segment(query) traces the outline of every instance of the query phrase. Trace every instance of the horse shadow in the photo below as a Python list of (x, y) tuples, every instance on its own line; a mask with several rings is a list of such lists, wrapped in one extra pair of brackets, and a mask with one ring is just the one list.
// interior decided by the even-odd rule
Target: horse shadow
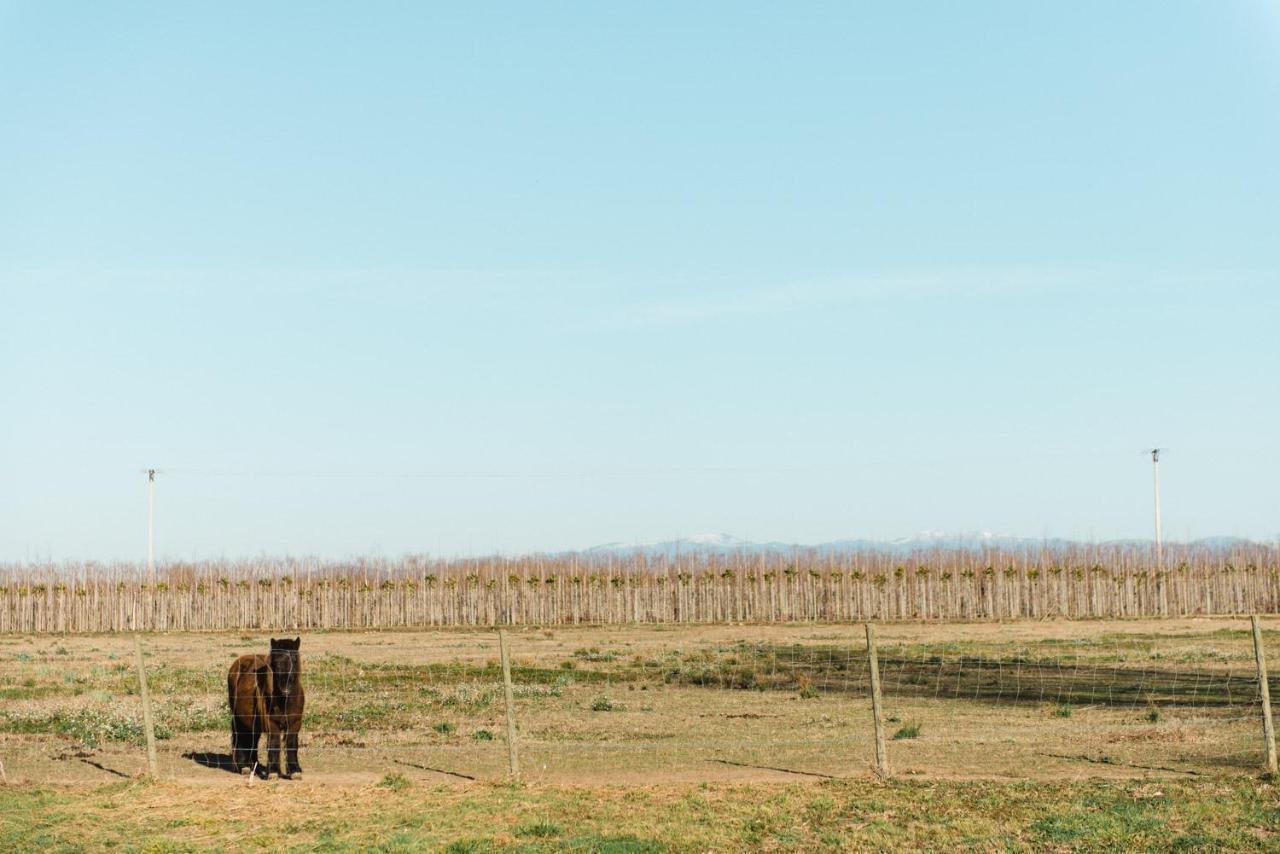
[(188, 759), (201, 766), (216, 770), (222, 770), (231, 773), (237, 773), (233, 765), (231, 755), (226, 753), (202, 752), (187, 752), (182, 755), (184, 759)]

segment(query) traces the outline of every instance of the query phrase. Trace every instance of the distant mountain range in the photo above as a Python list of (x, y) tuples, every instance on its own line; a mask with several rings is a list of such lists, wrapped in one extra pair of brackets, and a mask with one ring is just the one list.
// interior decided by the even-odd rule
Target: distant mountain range
[[(1032, 538), (986, 532), (957, 533), (926, 531), (910, 537), (887, 540), (852, 538), (814, 544), (802, 544), (778, 542), (754, 542), (723, 533), (698, 535), (652, 543), (629, 543), (616, 542), (597, 545), (578, 553), (588, 555), (642, 555), (673, 558), (680, 556), (741, 554), (785, 554), (797, 551), (814, 552), (824, 555), (839, 555), (865, 553), (908, 554), (934, 550), (953, 551), (981, 551), (989, 549), (1017, 552), (1031, 550), (1063, 551), (1083, 547), (1151, 547), (1152, 540), (1113, 540), (1089, 543), (1058, 538)], [(1218, 550), (1253, 545), (1253, 541), (1239, 537), (1216, 536), (1185, 543), (1168, 543), (1168, 546), (1188, 546)]]

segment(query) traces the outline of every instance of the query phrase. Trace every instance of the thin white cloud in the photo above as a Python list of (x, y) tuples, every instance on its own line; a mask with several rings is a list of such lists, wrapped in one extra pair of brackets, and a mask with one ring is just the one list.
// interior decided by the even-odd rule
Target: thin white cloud
[(653, 301), (644, 301), (611, 308), (594, 318), (599, 325), (614, 328), (652, 328), (740, 318), (758, 317), (825, 309), (854, 303), (958, 294), (975, 296), (1062, 284), (1062, 274), (1031, 270), (931, 271), (880, 275), (829, 277), (797, 280), (769, 286), (699, 293)]
[(1114, 289), (1168, 288), (1255, 283), (1261, 278), (1256, 273), (1240, 271), (1206, 273), (1198, 271), (1161, 272), (1117, 267), (1077, 268), (969, 268), (801, 279), (768, 286), (701, 292), (610, 307), (594, 313), (589, 320), (596, 327), (623, 329), (659, 328), (832, 309), (860, 303), (954, 297), (979, 298), (1048, 291), (1094, 289), (1102, 293)]

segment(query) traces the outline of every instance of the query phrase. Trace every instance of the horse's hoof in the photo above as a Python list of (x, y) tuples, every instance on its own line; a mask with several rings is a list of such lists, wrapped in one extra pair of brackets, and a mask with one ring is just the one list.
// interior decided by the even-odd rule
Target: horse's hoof
[(291, 779), (296, 781), (300, 781), (303, 779), (303, 775), (301, 771), (295, 772), (291, 775)]
[(246, 766), (238, 769), (238, 773), (243, 776), (248, 776), (251, 772), (251, 768)]

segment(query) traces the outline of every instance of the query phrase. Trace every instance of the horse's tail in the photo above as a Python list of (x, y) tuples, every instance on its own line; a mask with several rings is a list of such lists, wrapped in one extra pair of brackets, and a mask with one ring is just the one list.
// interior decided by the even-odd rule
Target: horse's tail
[(238, 666), (237, 663), (233, 663), (227, 674), (227, 696), (229, 713), (231, 721), (231, 732), (230, 737), (233, 760), (237, 756), (238, 746), (236, 735), (237, 731), (236, 688)]

